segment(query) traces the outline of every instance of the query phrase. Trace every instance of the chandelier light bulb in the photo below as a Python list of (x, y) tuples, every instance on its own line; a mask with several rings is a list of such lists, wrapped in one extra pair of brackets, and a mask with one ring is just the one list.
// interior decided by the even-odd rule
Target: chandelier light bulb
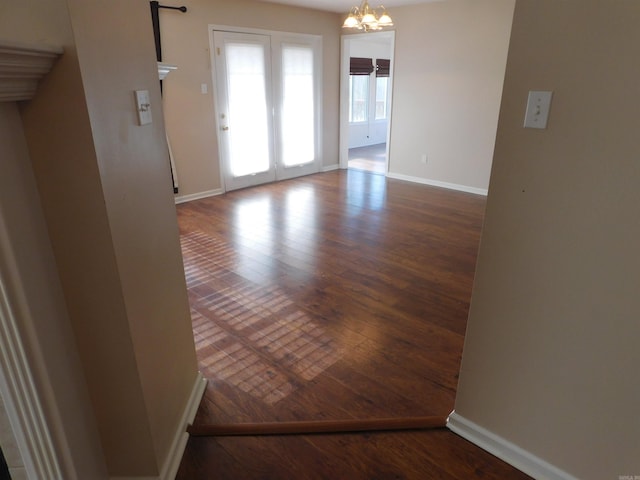
[(357, 28), (358, 26), (358, 21), (356, 17), (351, 14), (345, 19), (343, 26), (343, 28)]
[(381, 5), (374, 9), (371, 8), (367, 0), (363, 0), (360, 6), (355, 6), (351, 8), (348, 15), (343, 24), (342, 28), (353, 28), (366, 31), (364, 32), (381, 30), (384, 27), (389, 27), (393, 26), (393, 22), (385, 7)]
[(382, 14), (378, 20), (378, 24), (381, 26), (393, 26), (393, 22), (390, 16), (386, 12)]
[(364, 15), (361, 20), (361, 23), (369, 25), (372, 24), (377, 23), (375, 16), (371, 13), (367, 13), (369, 14)]

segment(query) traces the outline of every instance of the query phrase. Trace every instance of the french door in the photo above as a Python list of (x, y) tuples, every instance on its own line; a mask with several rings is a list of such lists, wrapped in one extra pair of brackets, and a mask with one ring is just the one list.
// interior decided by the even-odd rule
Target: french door
[(317, 172), (320, 166), (319, 129), (319, 41), (316, 37), (273, 33), (246, 33), (212, 30), (213, 57), (214, 61), (217, 105), (217, 121), (222, 173), (226, 191)]

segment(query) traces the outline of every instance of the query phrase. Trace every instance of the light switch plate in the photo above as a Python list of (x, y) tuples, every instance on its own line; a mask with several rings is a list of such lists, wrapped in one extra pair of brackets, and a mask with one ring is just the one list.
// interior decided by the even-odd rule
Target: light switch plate
[(139, 123), (139, 125), (144, 125), (152, 123), (151, 107), (150, 102), (149, 91), (145, 90), (136, 90), (135, 92), (136, 106)]
[(528, 96), (527, 107), (525, 116), (524, 127), (527, 128), (546, 129), (547, 125), (553, 91), (530, 91)]

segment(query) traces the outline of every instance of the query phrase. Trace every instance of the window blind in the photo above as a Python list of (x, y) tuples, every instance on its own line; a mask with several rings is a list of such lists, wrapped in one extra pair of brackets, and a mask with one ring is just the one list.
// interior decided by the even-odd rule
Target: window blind
[(377, 59), (376, 62), (377, 63), (376, 68), (376, 76), (379, 77), (389, 77), (390, 75), (390, 60), (388, 59)]
[(373, 62), (371, 58), (351, 57), (350, 60), (350, 75), (370, 75), (374, 70)]

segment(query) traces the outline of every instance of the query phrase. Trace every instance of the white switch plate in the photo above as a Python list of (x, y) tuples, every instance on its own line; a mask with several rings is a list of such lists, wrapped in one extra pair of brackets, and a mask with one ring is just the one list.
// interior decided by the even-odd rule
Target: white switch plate
[(149, 91), (145, 90), (135, 90), (136, 107), (139, 121), (139, 125), (144, 125), (152, 123), (151, 107), (150, 102)]
[(553, 91), (530, 91), (528, 96), (527, 107), (525, 116), (524, 127), (529, 128), (546, 129)]
[(208, 92), (208, 85), (206, 83), (202, 83), (201, 86), (201, 94), (207, 94)]

